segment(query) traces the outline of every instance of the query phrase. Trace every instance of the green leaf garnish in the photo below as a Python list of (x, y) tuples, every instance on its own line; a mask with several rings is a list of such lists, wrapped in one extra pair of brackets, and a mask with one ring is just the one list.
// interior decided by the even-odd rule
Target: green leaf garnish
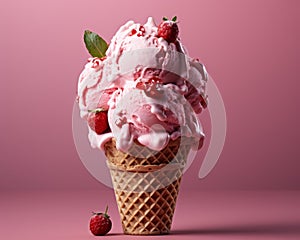
[(94, 57), (96, 57), (101, 58), (105, 56), (105, 53), (108, 47), (108, 44), (97, 34), (88, 30), (87, 29), (84, 33), (84, 39), (85, 45), (90, 54)]
[(177, 16), (174, 16), (172, 19), (173, 22), (176, 22), (177, 18)]
[(167, 21), (169, 19), (167, 17), (163, 17), (163, 21)]

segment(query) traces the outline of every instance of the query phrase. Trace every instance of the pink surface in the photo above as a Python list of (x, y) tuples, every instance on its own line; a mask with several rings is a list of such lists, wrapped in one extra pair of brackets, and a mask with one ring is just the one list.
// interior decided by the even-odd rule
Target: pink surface
[[(216, 239), (253, 239), (257, 240), (266, 239), (300, 239), (300, 191), (294, 191), (190, 191), (182, 190), (179, 195), (178, 203), (174, 218), (172, 231), (170, 235), (160, 236), (150, 236), (146, 239), (201, 239), (205, 240)], [(0, 208), (1, 214), (0, 227), (0, 238), (13, 240), (22, 239), (41, 239), (45, 240), (56, 239), (72, 240), (95, 239), (143, 239), (147, 237), (133, 236), (124, 236), (122, 232), (113, 192), (109, 189), (94, 191), (77, 191), (51, 192), (47, 191), (31, 192), (8, 192), (0, 198)], [(101, 210), (109, 203), (111, 217), (113, 224), (110, 234), (105, 237), (95, 237), (90, 234), (88, 227), (91, 211)]]
[[(45, 1), (29, 0), (27, 1), (4, 1), (0, 7), (1, 36), (0, 53), (1, 89), (0, 101), (2, 105), (0, 130), (1, 156), (0, 179), (0, 189), (95, 189), (103, 186), (91, 177), (83, 166), (76, 152), (72, 137), (71, 124), (72, 107), (74, 103), (77, 79), (88, 56), (83, 44), (82, 38), (84, 29), (90, 29), (99, 33), (107, 40), (111, 38), (119, 26), (131, 18), (139, 22), (145, 22), (150, 14), (158, 21), (164, 16), (178, 15), (181, 41), (188, 47), (191, 56), (202, 59), (219, 88), (224, 100), (228, 119), (228, 131), (224, 150), (215, 169), (208, 177), (201, 181), (197, 177), (203, 151), (184, 179), (183, 188), (193, 187), (199, 189), (300, 189), (299, 134), (299, 49), (299, 1), (260, 0), (159, 1), (155, 0), (149, 5), (136, 1), (71, 1)], [(204, 128), (208, 126), (209, 120), (207, 116), (204, 120)]]
[[(188, 239), (300, 239), (299, 191), (200, 191), (206, 189), (300, 189), (299, 107), (300, 51), (299, 12), (300, 0), (243, 0), (161, 1), (153, 0), (149, 6), (140, 1), (82, 1), (58, 0), (48, 1), (28, 0), (24, 1), (3, 1), (0, 10), (1, 33), (0, 56), (1, 88), (0, 101), (2, 105), (0, 131), (1, 156), (0, 167), (0, 239), (95, 239), (88, 232), (88, 221), (91, 211), (104, 208), (106, 203), (110, 204), (113, 226), (109, 239), (138, 239), (142, 238), (121, 235), (121, 227), (118, 221), (117, 209), (112, 190), (106, 188), (90, 176), (80, 161), (73, 142), (71, 123), (72, 111), (78, 77), (88, 56), (82, 41), (83, 31), (89, 29), (97, 32), (107, 40), (111, 38), (120, 25), (132, 18), (136, 21), (143, 22), (151, 15), (158, 21), (163, 16), (178, 16), (181, 40), (188, 48), (191, 56), (201, 58), (220, 90), (227, 110), (228, 128), (224, 150), (216, 167), (208, 177), (200, 181), (197, 176), (207, 144), (184, 177), (171, 235), (151, 238)], [(204, 126), (209, 139), (209, 116), (204, 112)]]

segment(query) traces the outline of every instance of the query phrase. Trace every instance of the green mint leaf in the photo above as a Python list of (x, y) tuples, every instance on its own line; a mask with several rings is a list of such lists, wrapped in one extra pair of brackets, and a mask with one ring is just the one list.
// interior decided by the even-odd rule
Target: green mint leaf
[(174, 16), (172, 19), (173, 22), (176, 22), (177, 18), (177, 16)]
[(167, 17), (163, 17), (163, 21), (167, 21), (169, 19)]
[(84, 33), (84, 41), (87, 49), (92, 56), (95, 57), (101, 58), (105, 56), (105, 53), (108, 47), (108, 44), (97, 34), (88, 30), (87, 29)]

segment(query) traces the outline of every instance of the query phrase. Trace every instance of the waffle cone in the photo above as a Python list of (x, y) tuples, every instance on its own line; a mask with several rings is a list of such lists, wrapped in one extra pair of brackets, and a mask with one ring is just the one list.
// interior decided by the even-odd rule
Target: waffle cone
[(104, 147), (107, 158), (107, 164), (109, 168), (113, 184), (124, 233), (138, 235), (164, 234), (169, 233), (171, 226), (181, 179), (187, 156), (190, 150), (190, 144), (179, 138), (175, 140), (171, 140), (163, 150), (156, 152), (144, 146), (135, 143), (127, 154), (116, 149), (116, 143), (114, 139), (106, 143)]

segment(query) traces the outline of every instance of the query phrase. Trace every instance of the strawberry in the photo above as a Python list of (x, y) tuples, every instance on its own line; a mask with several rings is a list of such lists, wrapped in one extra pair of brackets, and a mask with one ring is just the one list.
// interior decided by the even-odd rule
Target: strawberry
[(108, 214), (107, 213), (108, 207), (107, 205), (105, 212), (106, 213), (97, 213), (93, 212), (93, 215), (90, 220), (90, 231), (91, 231), (93, 235), (98, 236), (104, 235), (108, 233), (111, 229), (112, 225), (112, 223)]
[(176, 16), (171, 20), (166, 19), (168, 18), (163, 18), (163, 20), (158, 27), (157, 35), (160, 37), (164, 38), (168, 43), (175, 43), (177, 39), (179, 31), (178, 26), (176, 22), (177, 17)]
[(90, 113), (87, 119), (89, 127), (99, 135), (105, 132), (109, 127), (108, 122), (107, 111), (105, 111), (101, 108), (98, 108), (94, 110), (89, 110)]

